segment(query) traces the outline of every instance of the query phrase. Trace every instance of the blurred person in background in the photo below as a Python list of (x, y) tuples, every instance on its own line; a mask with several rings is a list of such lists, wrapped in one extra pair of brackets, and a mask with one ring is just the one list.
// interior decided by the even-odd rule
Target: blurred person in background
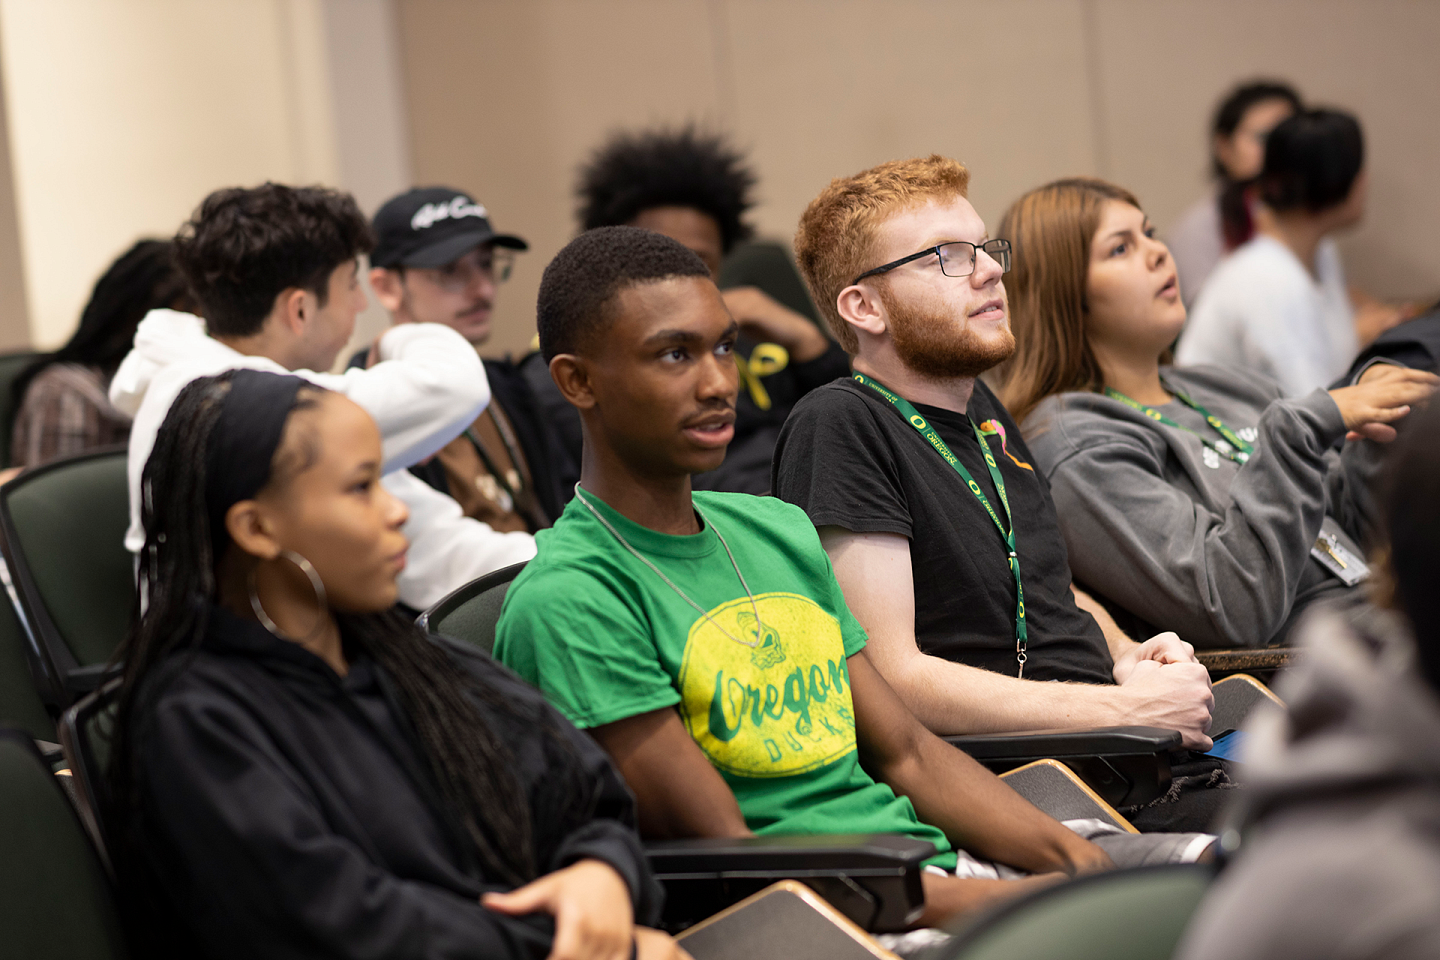
[(1414, 414), (1410, 430), (1394, 445), (1386, 500), (1389, 543), (1385, 589), (1377, 591), (1388, 610), (1352, 622), (1330, 614), (1308, 618), (1299, 629), (1305, 654), (1277, 687), (1290, 709), (1261, 716), (1249, 729), (1242, 762), (1248, 789), (1234, 820), (1245, 837), (1240, 852), (1200, 908), (1177, 955), (1185, 960), (1360, 960), (1435, 957), (1440, 939), (1440, 644), (1440, 552), (1440, 405)]
[(1258, 80), (1239, 86), (1221, 102), (1213, 118), (1211, 134), (1211, 164), (1216, 188), (1192, 205), (1172, 228), (1166, 240), (1179, 274), (1181, 296), (1186, 307), (1191, 307), (1201, 288), (1221, 259), (1253, 236), (1256, 205), (1253, 183), (1264, 163), (1266, 137), (1276, 125), (1302, 108), (1300, 97), (1290, 85), (1280, 81)]
[[(688, 127), (677, 131), (661, 130), (617, 135), (597, 150), (580, 173), (581, 228), (629, 225), (662, 233), (695, 252), (719, 281), (725, 259), (754, 233), (744, 218), (753, 205), (754, 176), (741, 155), (718, 136), (706, 135)], [(769, 492), (771, 461), (780, 429), (795, 402), (811, 390), (849, 373), (849, 357), (814, 321), (793, 307), (808, 305), (789, 255), (776, 248), (768, 252), (779, 260), (751, 276), (779, 277), (781, 289), (764, 290), (750, 283), (722, 290), (725, 305), (742, 329), (734, 354), (741, 380), (734, 437), (723, 465), (693, 479), (695, 489), (762, 494)], [(546, 407), (553, 421), (563, 423), (578, 475), (580, 435), (578, 418), (549, 383), (548, 370), (537, 364), (544, 376), (540, 385), (550, 397)], [(799, 296), (788, 306), (780, 300), (786, 278)]]
[(142, 239), (114, 261), (96, 283), (73, 336), (61, 349), (40, 356), (16, 378), (13, 387), (17, 412), (11, 440), (12, 462), (16, 468), (34, 467), (54, 459), (127, 441), (132, 417), (111, 405), (107, 393), (112, 377), (131, 348), (139, 322), (152, 309), (168, 308), (192, 313), (197, 312), (183, 277), (172, 260), (172, 246), (167, 240)]
[[(371, 222), (378, 243), (370, 256), (370, 284), (394, 323), (440, 323), (455, 329), (477, 350), (490, 339), (492, 310), (499, 287), (509, 276), (516, 251), (528, 250), (526, 240), (493, 230), (486, 208), (462, 191), (447, 187), (413, 189), (384, 203)], [(410, 468), (413, 474), (460, 503), (465, 515), (504, 532), (531, 532), (549, 526), (568, 498), (552, 477), (552, 434), (525, 379), (508, 359), (482, 359), (492, 401), (470, 426), (432, 458)], [(351, 367), (372, 365), (378, 360), (378, 344), (350, 359)]]
[(1352, 300), (1333, 235), (1357, 224), (1364, 215), (1367, 189), (1362, 131), (1355, 117), (1342, 111), (1318, 109), (1301, 111), (1277, 125), (1268, 138), (1258, 190), (1266, 210), (1253, 237), (1217, 267), (1197, 299), (1177, 352), (1179, 365), (1207, 363), (1249, 368), (1277, 380), (1294, 397), (1331, 383), (1346, 372), (1360, 348), (1408, 315), (1400, 308), (1377, 303), (1357, 294), (1361, 309)]
[(1381, 448), (1361, 441), (1336, 449), (1347, 433), (1384, 440), (1394, 436), (1393, 424), (1434, 391), (1435, 375), (1382, 362), (1367, 369), (1355, 385), (1287, 400), (1276, 382), (1244, 367), (1169, 366), (1169, 348), (1185, 321), (1174, 264), (1133, 194), (1113, 184), (1088, 178), (1057, 181), (1025, 194), (1007, 210), (998, 231), (1014, 245), (1016, 266), (1008, 283), (1017, 351), (1007, 366), (1002, 398), (1025, 432), (1025, 438), (1049, 486), (1075, 578), (1138, 620), (1131, 632), (1160, 623), (1197, 647), (1255, 647), (1282, 641), (1300, 613), (1321, 600), (1355, 606), (1365, 601), (1363, 545), (1377, 525), (1366, 477)]

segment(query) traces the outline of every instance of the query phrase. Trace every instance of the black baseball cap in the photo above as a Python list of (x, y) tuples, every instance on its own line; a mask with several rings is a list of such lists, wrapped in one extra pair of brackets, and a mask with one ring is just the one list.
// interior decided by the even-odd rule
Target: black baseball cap
[(527, 242), (516, 236), (496, 233), (491, 226), (486, 209), (463, 191), (444, 187), (415, 188), (386, 202), (377, 212), (372, 223), (377, 243), (370, 255), (371, 266), (384, 268), (405, 267), (439, 268), (450, 264), (478, 245), (488, 243), (521, 251), (529, 249)]

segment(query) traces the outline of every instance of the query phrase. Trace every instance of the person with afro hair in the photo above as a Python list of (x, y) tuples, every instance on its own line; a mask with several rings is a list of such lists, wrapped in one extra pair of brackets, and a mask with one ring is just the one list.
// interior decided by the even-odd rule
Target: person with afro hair
[[(694, 478), (695, 489), (761, 494), (769, 492), (772, 454), (781, 426), (795, 402), (812, 389), (849, 374), (849, 356), (822, 331), (787, 250), (774, 243), (749, 243), (754, 231), (745, 218), (752, 205), (756, 178), (741, 154), (722, 137), (687, 127), (618, 133), (597, 149), (578, 173), (578, 217), (583, 231), (608, 226), (636, 226), (669, 236), (697, 254), (722, 288), (725, 304), (742, 331), (734, 354), (741, 380), (734, 439), (722, 466)], [(529, 364), (531, 382), (571, 451), (578, 477), (580, 430), (574, 411), (560, 399), (542, 363)]]

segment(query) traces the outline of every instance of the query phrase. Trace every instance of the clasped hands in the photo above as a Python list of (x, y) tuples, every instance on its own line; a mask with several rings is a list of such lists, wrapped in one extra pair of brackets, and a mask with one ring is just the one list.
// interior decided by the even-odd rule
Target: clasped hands
[(1129, 722), (1180, 731), (1184, 748), (1194, 750), (1208, 750), (1213, 744), (1207, 733), (1214, 701), (1207, 669), (1197, 661), (1192, 645), (1183, 641), (1173, 632), (1164, 632), (1141, 643), (1135, 643), (1115, 660), (1112, 674), (1121, 691), (1135, 699), (1128, 715)]

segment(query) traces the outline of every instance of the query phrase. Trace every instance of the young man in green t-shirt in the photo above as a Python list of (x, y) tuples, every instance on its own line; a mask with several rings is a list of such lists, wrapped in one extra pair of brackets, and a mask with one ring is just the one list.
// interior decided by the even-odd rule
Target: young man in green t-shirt
[[(559, 389), (582, 414), (585, 441), (581, 483), (555, 527), (537, 534), (538, 554), (507, 592), (494, 654), (532, 683), (610, 753), (638, 798), (642, 832), (653, 837), (738, 836), (747, 834), (892, 832), (932, 840), (941, 852), (931, 863), (950, 870), (957, 864), (952, 841), (973, 855), (1041, 875), (1111, 867), (1107, 853), (1037, 810), (973, 760), (930, 734), (898, 699), (866, 657), (864, 632), (847, 609), (815, 530), (801, 510), (774, 498), (691, 491), (690, 475), (718, 466), (732, 434), (738, 375), (731, 351), (738, 330), (701, 260), (662, 235), (628, 227), (594, 229), (571, 242), (546, 269), (537, 304), (541, 345)], [(1051, 879), (1009, 881), (926, 874), (927, 923)]]

